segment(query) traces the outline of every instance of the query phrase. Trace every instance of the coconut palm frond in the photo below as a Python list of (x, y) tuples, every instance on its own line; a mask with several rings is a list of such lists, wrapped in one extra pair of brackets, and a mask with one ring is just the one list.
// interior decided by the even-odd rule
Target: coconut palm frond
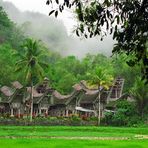
[(113, 77), (107, 73), (107, 71), (101, 67), (96, 67), (92, 73), (88, 73), (87, 75), (89, 78), (88, 83), (91, 85), (95, 85), (104, 87), (105, 89), (109, 89), (109, 87), (112, 83)]
[(22, 60), (18, 61), (15, 65), (15, 72), (21, 72), (27, 64), (27, 61), (25, 60)]
[(40, 48), (40, 44), (36, 41), (30, 38), (26, 39), (24, 44), (23, 47), (24, 51), (25, 51), (23, 56), (21, 56), (23, 54), (17, 54), (20, 55), (20, 60), (16, 63), (16, 71), (18, 72), (22, 71), (24, 73), (25, 77), (26, 80), (30, 82), (33, 80), (30, 80), (34, 77), (43, 77), (43, 67), (47, 67), (47, 66), (46, 62), (42, 61), (44, 59), (40, 59), (40, 58), (42, 54), (42, 50)]

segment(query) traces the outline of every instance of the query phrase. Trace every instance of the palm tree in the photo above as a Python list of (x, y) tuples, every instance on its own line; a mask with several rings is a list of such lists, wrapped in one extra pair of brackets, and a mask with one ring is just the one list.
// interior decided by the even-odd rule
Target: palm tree
[(30, 122), (32, 122), (33, 104), (33, 88), (34, 82), (35, 80), (39, 80), (43, 78), (43, 69), (42, 67), (47, 65), (47, 64), (43, 62), (42, 58), (41, 58), (43, 54), (43, 50), (40, 49), (41, 45), (40, 43), (39, 45), (39, 41), (35, 41), (35, 40), (28, 38), (30, 39), (26, 39), (24, 45), (23, 43), (23, 48), (20, 53), (19, 51), (17, 54), (19, 55), (19, 59), (17, 63), (16, 64), (16, 71), (22, 71), (24, 76), (25, 76), (25, 79), (31, 88), (30, 97)]
[(101, 113), (101, 90), (105, 88), (106, 89), (108, 89), (111, 84), (111, 83), (113, 79), (112, 75), (107, 72), (107, 70), (105, 68), (101, 67), (96, 67), (92, 72), (88, 74), (89, 78), (88, 82), (92, 85), (93, 85), (97, 86), (98, 90), (97, 105), (97, 125), (100, 125)]
[(134, 98), (136, 102), (138, 110), (141, 116), (142, 118), (143, 116), (143, 112), (146, 105), (147, 107), (148, 101), (148, 84), (146, 84), (146, 80), (141, 80), (141, 77), (137, 77), (133, 86), (130, 91), (131, 94)]

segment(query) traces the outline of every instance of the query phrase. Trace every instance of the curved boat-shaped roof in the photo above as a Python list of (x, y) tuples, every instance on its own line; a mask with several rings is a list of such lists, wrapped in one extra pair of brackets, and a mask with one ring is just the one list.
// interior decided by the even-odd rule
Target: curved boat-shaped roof
[(19, 89), (23, 88), (23, 85), (19, 82), (18, 81), (14, 81), (13, 83), (12, 81), (12, 86), (17, 89)]
[(68, 100), (70, 99), (71, 95), (72, 94), (68, 95), (63, 95), (59, 93), (59, 92), (55, 90), (52, 94), (53, 105), (54, 104), (65, 104), (67, 101)]
[(80, 84), (76, 84), (71, 87), (73, 87), (75, 91), (79, 91), (83, 90), (83, 88)]
[(14, 94), (14, 92), (11, 88), (7, 86), (4, 86), (0, 89), (1, 91), (5, 96), (10, 97)]
[(95, 101), (99, 91), (95, 89), (88, 89), (84, 82), (84, 81), (79, 82), (81, 83), (76, 84), (73, 86), (73, 90), (71, 94), (67, 95), (63, 95), (59, 93), (59, 92), (55, 90), (52, 94), (52, 98), (53, 104), (69, 104), (72, 100), (72, 99), (76, 98), (80, 93), (81, 97), (81, 101), (84, 102), (91, 102)]
[(59, 92), (55, 90), (52, 95), (53, 95), (54, 98), (61, 99), (67, 99), (72, 96), (70, 95), (63, 95), (59, 93)]
[(99, 91), (97, 90), (95, 90), (85, 89), (83, 93), (83, 94), (80, 99), (81, 99), (80, 102), (81, 103), (93, 103), (96, 99), (98, 95)]

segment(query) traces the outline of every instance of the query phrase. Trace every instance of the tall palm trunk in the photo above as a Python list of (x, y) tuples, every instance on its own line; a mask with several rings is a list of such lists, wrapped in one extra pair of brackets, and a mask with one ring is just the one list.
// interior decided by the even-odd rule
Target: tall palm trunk
[(31, 79), (31, 92), (30, 96), (31, 94), (30, 100), (31, 98), (30, 111), (30, 122), (32, 122), (32, 118), (33, 110), (33, 83)]
[(141, 100), (139, 108), (140, 115), (143, 120), (143, 109), (144, 107), (142, 99)]
[(101, 114), (101, 109), (100, 96), (101, 96), (100, 91), (100, 84), (98, 87), (99, 92), (98, 97), (97, 103), (98, 101), (97, 106), (97, 113), (98, 111), (97, 118), (97, 126), (101, 125), (100, 124)]

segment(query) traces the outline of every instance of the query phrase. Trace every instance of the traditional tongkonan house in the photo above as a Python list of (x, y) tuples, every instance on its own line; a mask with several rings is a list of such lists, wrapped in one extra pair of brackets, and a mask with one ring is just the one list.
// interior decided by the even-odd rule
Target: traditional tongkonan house
[(12, 87), (4, 86), (0, 89), (1, 91), (1, 101), (0, 103), (3, 107), (3, 113), (7, 113), (11, 115), (12, 116), (16, 115), (20, 116), (21, 112), (23, 112), (24, 108), (22, 107), (24, 106), (22, 101), (23, 97), (20, 92), (22, 91), (23, 87), (18, 81), (14, 81), (16, 82), (12, 82)]

